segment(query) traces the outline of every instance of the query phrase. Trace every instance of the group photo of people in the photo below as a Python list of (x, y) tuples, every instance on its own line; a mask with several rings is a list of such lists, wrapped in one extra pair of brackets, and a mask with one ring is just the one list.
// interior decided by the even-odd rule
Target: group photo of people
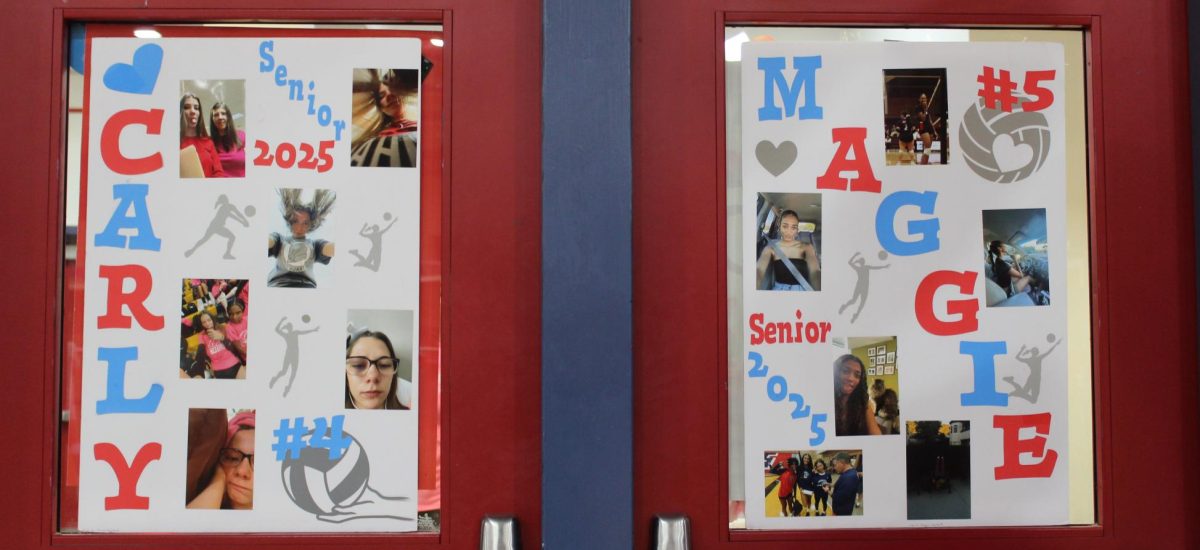
[(863, 515), (862, 450), (802, 450), (798, 451), (771, 451), (764, 454), (765, 510), (766, 517), (802, 517), (859, 516)]
[(817, 193), (758, 193), (756, 230), (753, 235), (757, 259), (756, 268), (756, 289), (780, 291), (819, 291), (821, 287), (821, 195)]
[(917, 68), (913, 69), (887, 69), (883, 70), (884, 90), (884, 133), (886, 145), (886, 165), (924, 165), (948, 163), (949, 140), (947, 109), (946, 68)]
[(180, 113), (180, 138), (179, 171), (181, 178), (241, 178), (245, 176), (245, 150), (246, 146), (245, 125), (245, 80), (186, 80), (181, 82)]
[(189, 278), (183, 280), (181, 292), (182, 299), (180, 329), (180, 377), (190, 379), (245, 379), (247, 370), (249, 281), (242, 279), (211, 279)]
[(256, 413), (253, 409), (192, 409), (188, 410), (188, 440), (185, 485), (185, 501), (187, 509), (253, 510)]
[(345, 394), (344, 405), (346, 409), (408, 410), (413, 408), (414, 389), (412, 379), (414, 351), (413, 338), (413, 312), (408, 310), (349, 310), (347, 314), (347, 326), (345, 372)]

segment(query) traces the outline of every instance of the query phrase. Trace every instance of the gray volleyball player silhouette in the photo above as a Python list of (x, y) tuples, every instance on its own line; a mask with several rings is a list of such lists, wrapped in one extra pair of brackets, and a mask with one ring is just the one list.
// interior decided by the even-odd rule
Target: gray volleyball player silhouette
[[(852, 317), (851, 322), (855, 322), (865, 305), (867, 299), (869, 288), (869, 271), (887, 268), (891, 264), (875, 265), (868, 265), (859, 252), (855, 252), (847, 264), (855, 271), (858, 278), (851, 298), (839, 308), (839, 315), (843, 313), (845, 309), (858, 300), (858, 307)], [(887, 251), (880, 251), (878, 256), (881, 261), (887, 259)]]
[[(299, 336), (318, 331), (320, 326), (307, 330), (296, 330), (286, 316), (279, 320), (275, 328), (276, 333), (280, 335), (285, 341), (285, 352), (281, 370), (272, 378), (269, 384), (269, 388), (273, 388), (277, 381), (286, 373), (290, 372), (289, 380), (284, 389), (283, 396), (286, 397), (290, 391), (298, 369), (299, 359)], [(302, 316), (301, 320), (306, 323), (311, 319), (307, 314)]]
[(1002, 379), (1013, 386), (1014, 390), (1008, 394), (1014, 397), (1019, 397), (1032, 403), (1036, 403), (1040, 394), (1040, 387), (1042, 375), (1042, 360), (1052, 352), (1062, 340), (1055, 340), (1055, 335), (1049, 334), (1046, 339), (1054, 344), (1043, 353), (1039, 353), (1039, 349), (1035, 347), (1028, 349), (1023, 345), (1016, 355), (1016, 359), (1029, 367), (1030, 372), (1023, 385), (1016, 384), (1013, 376), (1007, 376)]
[(380, 229), (380, 225), (364, 223), (359, 235), (368, 239), (370, 244), (370, 248), (365, 256), (356, 249), (348, 252), (359, 259), (353, 265), (364, 267), (372, 271), (378, 271), (381, 262), (382, 242), (382, 235), (388, 231), (396, 222), (390, 213), (383, 213), (383, 221), (391, 220), (386, 226)]
[[(226, 227), (228, 220), (233, 219), (245, 227), (249, 227), (249, 223), (246, 217), (239, 211), (238, 207), (230, 202), (225, 194), (220, 194), (214, 205), (216, 211), (205, 233), (200, 240), (184, 253), (185, 257), (189, 257), (201, 246), (215, 235), (226, 238), (226, 248), (223, 259), (236, 259), (231, 253), (236, 240), (236, 235)], [(253, 206), (246, 206), (246, 216), (253, 216), (254, 212)]]

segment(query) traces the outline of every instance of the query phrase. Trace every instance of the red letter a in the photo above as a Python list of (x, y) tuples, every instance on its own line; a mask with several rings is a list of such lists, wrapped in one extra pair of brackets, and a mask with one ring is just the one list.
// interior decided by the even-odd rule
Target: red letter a
[[(817, 178), (817, 189), (847, 190), (847, 181), (841, 174), (847, 172), (855, 172), (856, 176), (848, 180), (850, 191), (879, 193), (881, 189), (881, 181), (875, 178), (866, 151), (865, 143), (866, 129), (862, 127), (854, 128), (833, 128), (832, 133), (832, 140), (839, 145), (837, 150), (825, 174)], [(849, 158), (853, 151), (853, 159)]]

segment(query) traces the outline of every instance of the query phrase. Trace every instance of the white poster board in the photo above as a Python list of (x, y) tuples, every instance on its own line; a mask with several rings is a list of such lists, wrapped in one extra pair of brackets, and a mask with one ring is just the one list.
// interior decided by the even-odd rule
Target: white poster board
[(81, 531), (164, 532), (263, 532), (412, 531), (417, 526), (417, 363), (420, 204), (419, 139), (421, 44), (416, 38), (186, 38), (156, 40), (97, 38), (90, 41), (85, 134), (86, 219), (80, 238), (85, 273), (79, 525)]
[(747, 527), (758, 529), (1064, 524), (1068, 521), (1066, 319), (1064, 66), (1062, 48), (1053, 44), (756, 42), (744, 45), (742, 57), (743, 242), (745, 491)]

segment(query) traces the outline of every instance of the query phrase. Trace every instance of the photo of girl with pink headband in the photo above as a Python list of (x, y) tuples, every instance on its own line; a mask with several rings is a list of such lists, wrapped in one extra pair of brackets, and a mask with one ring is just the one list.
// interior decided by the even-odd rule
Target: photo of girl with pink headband
[(223, 509), (248, 510), (253, 508), (254, 476), (255, 411), (247, 409), (234, 412), (232, 418), (226, 419), (231, 411), (223, 409), (189, 409), (186, 508), (191, 509)]

